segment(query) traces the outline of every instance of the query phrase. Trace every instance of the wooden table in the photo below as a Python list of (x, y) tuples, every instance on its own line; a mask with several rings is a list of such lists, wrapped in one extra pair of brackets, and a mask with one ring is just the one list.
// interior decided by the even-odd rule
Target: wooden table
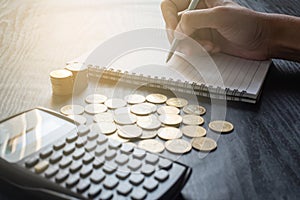
[[(159, 1), (121, 0), (100, 1), (92, 0), (67, 0), (63, 1), (53, 0), (36, 1), (32, 0), (22, 1), (0, 1), (0, 64), (1, 74), (0, 87), (1, 91), (0, 96), (1, 102), (0, 106), (1, 120), (24, 110), (39, 106), (43, 106), (57, 110), (61, 106), (74, 101), (79, 101), (94, 88), (90, 88), (74, 98), (53, 98), (49, 78), (49, 71), (65, 67), (65, 62), (72, 59), (93, 48), (98, 44), (115, 34), (134, 29), (146, 27), (164, 27), (160, 12)], [(227, 120), (235, 123), (235, 131), (227, 135), (222, 135), (218, 141), (218, 149), (203, 159), (195, 152), (182, 156), (179, 160), (193, 168), (193, 174), (182, 192), (182, 198), (187, 199), (300, 199), (300, 193), (300, 92), (299, 88), (300, 78), (300, 64), (279, 60), (274, 60), (266, 80), (260, 102), (256, 105), (234, 102), (227, 102)], [(240, 3), (255, 10), (289, 14), (300, 16), (300, 6), (297, 0), (282, 1), (276, 0), (270, 2), (261, 0), (255, 1), (239, 0)], [(0, 199), (24, 199), (24, 194), (17, 193), (15, 188), (1, 185), (0, 192)], [(108, 83), (98, 88), (103, 92), (108, 94), (114, 86)], [(123, 95), (127, 94), (130, 90), (130, 86), (124, 86)], [(209, 101), (200, 99), (205, 106), (209, 109)], [(145, 92), (150, 92), (146, 87)]]

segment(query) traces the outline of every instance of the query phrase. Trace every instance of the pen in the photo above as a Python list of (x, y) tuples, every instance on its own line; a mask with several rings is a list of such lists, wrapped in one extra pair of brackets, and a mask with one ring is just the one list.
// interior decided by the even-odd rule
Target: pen
[[(168, 56), (166, 60), (166, 63), (170, 60), (174, 53), (180, 41), (181, 40), (174, 39), (171, 45), (171, 46)], [(191, 1), (187, 9), (188, 10), (194, 10), (198, 4), (199, 2), (199, 0), (191, 0)]]

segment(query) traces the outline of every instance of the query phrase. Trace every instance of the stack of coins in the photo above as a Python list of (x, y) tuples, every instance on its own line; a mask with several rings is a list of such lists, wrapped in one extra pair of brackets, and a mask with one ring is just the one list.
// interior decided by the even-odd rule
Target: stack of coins
[(73, 88), (73, 76), (72, 72), (69, 71), (64, 69), (59, 69), (61, 70), (56, 70), (51, 72), (50, 74), (50, 78), (52, 85), (52, 90), (54, 95), (67, 95), (72, 94)]
[(72, 72), (74, 78), (74, 82), (73, 89), (74, 92), (81, 91), (87, 87), (88, 83), (88, 70), (87, 66), (81, 63), (75, 62), (76, 63), (71, 63), (66, 66), (65, 69), (70, 71), (71, 72)]

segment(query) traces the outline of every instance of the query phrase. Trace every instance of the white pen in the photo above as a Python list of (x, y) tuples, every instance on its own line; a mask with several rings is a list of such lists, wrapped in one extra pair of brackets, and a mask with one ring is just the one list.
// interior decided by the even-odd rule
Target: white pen
[[(180, 41), (181, 40), (174, 39), (171, 45), (171, 48), (169, 52), (168, 56), (166, 60), (166, 63), (170, 60), (174, 53)], [(186, 9), (189, 10), (194, 10), (198, 4), (199, 2), (199, 0), (191, 0), (191, 1), (188, 8)]]

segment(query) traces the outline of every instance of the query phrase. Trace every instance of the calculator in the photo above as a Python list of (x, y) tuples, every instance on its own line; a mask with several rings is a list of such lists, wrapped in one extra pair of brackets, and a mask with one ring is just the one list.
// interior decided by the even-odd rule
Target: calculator
[(73, 120), (56, 112), (43, 108), (36, 108), (11, 117), (0, 122), (0, 178), (5, 181), (39, 196), (44, 196), (55, 199), (169, 199), (177, 196), (187, 181), (192, 171), (188, 166), (164, 157), (138, 148), (130, 144), (123, 143), (112, 139), (102, 134), (98, 134), (90, 130), (88, 126), (75, 124)]

